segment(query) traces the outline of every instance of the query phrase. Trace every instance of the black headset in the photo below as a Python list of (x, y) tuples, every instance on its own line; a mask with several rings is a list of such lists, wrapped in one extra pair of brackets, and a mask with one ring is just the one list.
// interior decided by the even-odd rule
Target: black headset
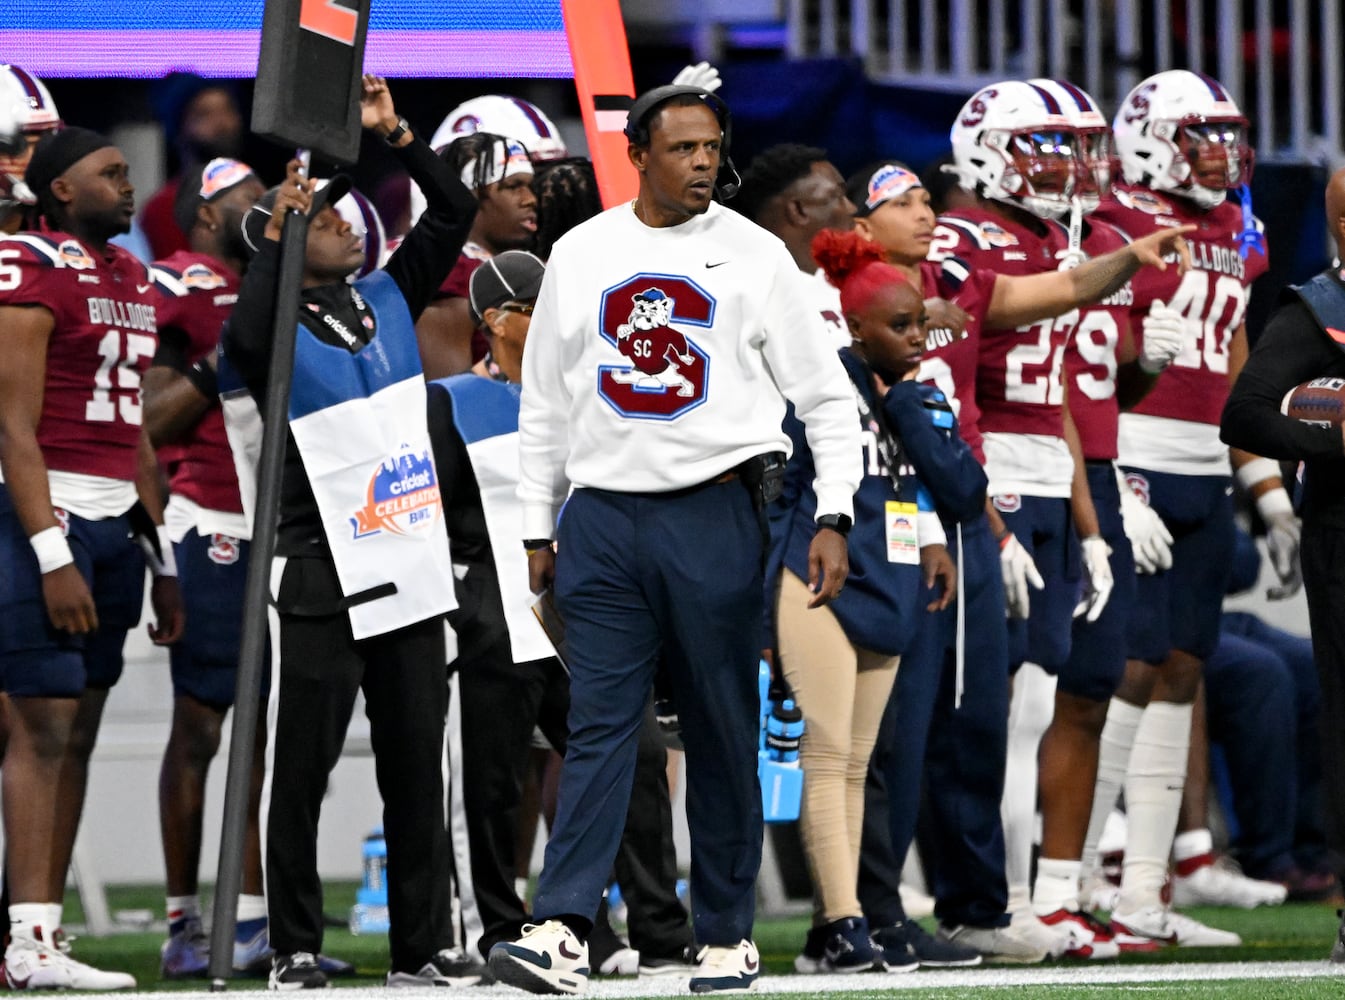
[(657, 109), (671, 99), (684, 95), (695, 96), (716, 114), (722, 131), (721, 162), (714, 189), (722, 202), (734, 197), (742, 183), (729, 155), (732, 125), (731, 112), (726, 102), (711, 91), (695, 86), (671, 84), (652, 89), (639, 96), (629, 110), (624, 133), (631, 143), (638, 146), (648, 146), (650, 142), (649, 121)]

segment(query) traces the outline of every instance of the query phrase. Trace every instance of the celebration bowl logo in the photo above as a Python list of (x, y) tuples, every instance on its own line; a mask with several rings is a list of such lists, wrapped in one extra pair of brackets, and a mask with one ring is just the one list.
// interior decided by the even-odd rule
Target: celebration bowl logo
[(417, 453), (406, 450), (380, 464), (370, 479), (364, 506), (356, 511), (350, 520), (356, 540), (383, 532), (403, 536), (421, 533), (434, 527), (438, 522), (442, 507), (435, 469), (428, 450)]

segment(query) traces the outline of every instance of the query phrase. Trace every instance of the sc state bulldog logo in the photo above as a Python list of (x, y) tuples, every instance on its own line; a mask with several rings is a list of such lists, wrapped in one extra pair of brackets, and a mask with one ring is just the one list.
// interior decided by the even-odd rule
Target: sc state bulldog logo
[(598, 394), (620, 415), (641, 419), (674, 420), (704, 402), (707, 397), (709, 359), (705, 352), (681, 330), (680, 326), (709, 327), (713, 323), (716, 300), (687, 277), (641, 273), (604, 292), (600, 308), (601, 333), (630, 364), (599, 367)]
[(211, 533), (210, 538), (210, 544), (207, 550), (207, 556), (213, 562), (219, 565), (231, 565), (237, 563), (241, 555), (241, 540), (236, 537), (221, 533)]

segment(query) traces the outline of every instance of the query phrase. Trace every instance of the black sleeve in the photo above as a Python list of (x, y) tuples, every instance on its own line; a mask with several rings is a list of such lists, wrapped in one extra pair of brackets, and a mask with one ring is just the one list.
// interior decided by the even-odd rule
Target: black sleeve
[(1282, 398), (1295, 386), (1314, 377), (1345, 376), (1345, 353), (1331, 344), (1303, 303), (1293, 300), (1277, 310), (1262, 333), (1229, 396), (1221, 419), (1221, 438), (1225, 443), (1269, 458), (1291, 460), (1341, 457), (1343, 449), (1340, 428), (1311, 425), (1280, 413)]
[(190, 342), (186, 332), (176, 327), (167, 326), (158, 328), (158, 346), (152, 361), (152, 366), (167, 367), (180, 373), (186, 373), (191, 367), (189, 352)]
[(269, 368), (276, 302), (276, 288), (279, 274), (280, 242), (264, 239), (260, 250), (251, 260), (241, 284), (237, 301), (222, 330), (221, 343), (224, 353), (242, 378), (260, 407), (264, 398)]
[(414, 320), (418, 319), (454, 266), (469, 233), (477, 208), (476, 197), (422, 139), (414, 138), (407, 146), (394, 150), (414, 181), (426, 196), (428, 207), (384, 268), (398, 285)]
[(445, 511), (453, 509), (459, 481), (465, 468), (470, 468), (465, 446), (453, 420), (453, 406), (450, 392), (432, 385), (427, 392), (427, 422), (433, 453), (442, 504)]

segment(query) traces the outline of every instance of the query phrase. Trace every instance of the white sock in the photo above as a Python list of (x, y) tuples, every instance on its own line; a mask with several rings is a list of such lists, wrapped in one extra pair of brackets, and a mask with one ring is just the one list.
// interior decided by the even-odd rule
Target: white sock
[(11, 938), (32, 940), (36, 937), (35, 928), (43, 928), (42, 938), (49, 942), (48, 904), (42, 903), (11, 904), (8, 908), (11, 927), (10, 932)]
[(1174, 838), (1172, 854), (1175, 861), (1182, 861), (1197, 857), (1201, 855), (1213, 853), (1213, 840), (1211, 831), (1205, 827), (1180, 833)]
[(1080, 883), (1081, 861), (1039, 857), (1033, 896), (1033, 910), (1039, 916), (1045, 916), (1062, 909), (1077, 910)]
[(1009, 714), (1005, 782), (1001, 805), (1001, 812), (1005, 842), (1006, 876), (1011, 895), (1015, 887), (1021, 887), (1025, 899), (1030, 891), (1032, 850), (1035, 838), (1039, 748), (1041, 739), (1053, 719), (1056, 678), (1034, 663), (1024, 663), (1014, 676)]
[(236, 913), (236, 921), (254, 920), (267, 917), (266, 899), (261, 895), (239, 894)]
[(1126, 914), (1160, 903), (1183, 793), (1191, 731), (1192, 705), (1152, 701), (1145, 710), (1137, 730), (1126, 781), (1126, 798), (1129, 821), (1126, 854), (1122, 880), (1122, 897), (1117, 909)]
[(61, 928), (63, 921), (63, 903), (58, 902), (45, 904), (47, 909), (45, 927), (53, 931)]
[(191, 894), (180, 896), (166, 896), (166, 916), (170, 925), (179, 921), (201, 917), (199, 894)]
[(1112, 697), (1100, 739), (1098, 768), (1094, 799), (1082, 857), (1082, 871), (1091, 873), (1097, 866), (1097, 846), (1111, 811), (1115, 808), (1119, 793), (1124, 782), (1138, 725), (1145, 709)]

